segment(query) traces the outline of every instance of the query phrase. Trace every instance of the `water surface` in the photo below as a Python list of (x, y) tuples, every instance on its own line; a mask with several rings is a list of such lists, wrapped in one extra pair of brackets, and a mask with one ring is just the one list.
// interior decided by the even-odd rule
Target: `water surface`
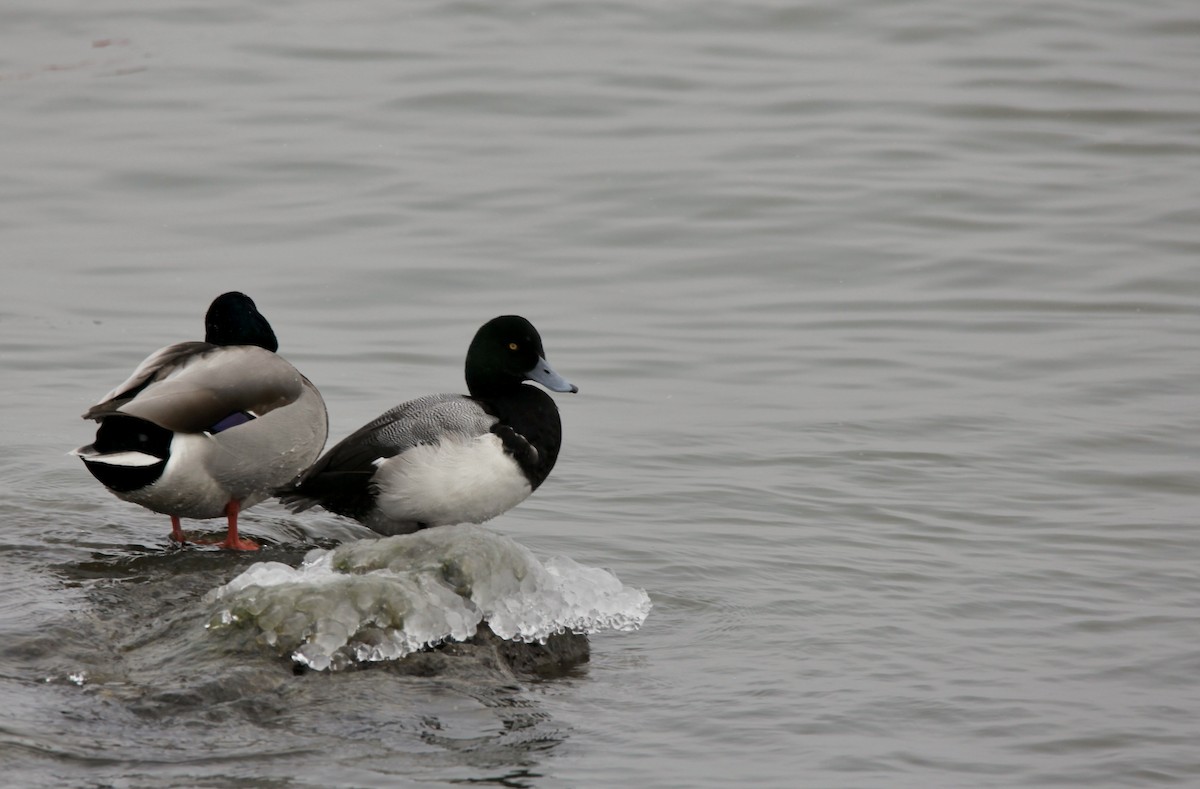
[[(971, 5), (931, 0), (903, 3), (330, 3), (100, 6), (66, 1), (8, 9), (0, 26), (0, 229), (5, 247), (0, 311), (5, 490), (0, 507), (0, 757), (16, 786), (392, 787), (475, 783), (517, 786), (1134, 786), (1199, 782), (1198, 412), (1200, 303), (1199, 12), (1188, 2)], [(261, 557), (166, 551), (167, 521), (107, 495), (66, 451), (91, 439), (78, 415), (159, 345), (200, 336), (207, 302), (232, 287), (248, 291), (275, 325), (284, 353), (325, 393), (334, 440), (403, 399), (462, 388), (462, 355), (476, 327), (496, 314), (523, 313), (541, 329), (551, 362), (582, 391), (558, 398), (567, 435), (557, 469), (532, 499), (489, 525), (542, 557), (563, 555), (648, 591), (655, 607), (640, 632), (594, 635), (590, 661), (564, 677), (455, 680), (379, 669), (298, 675), (275, 653), (224, 647), (204, 632), (203, 596), (262, 559), (298, 564), (307, 551), (367, 536), (338, 517), (261, 505), (247, 512), (245, 531), (269, 544)]]

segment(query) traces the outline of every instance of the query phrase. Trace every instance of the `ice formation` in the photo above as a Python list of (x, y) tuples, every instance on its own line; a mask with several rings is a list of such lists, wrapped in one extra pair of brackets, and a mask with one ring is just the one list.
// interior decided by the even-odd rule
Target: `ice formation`
[(527, 549), (508, 538), (476, 525), (438, 527), (407, 535), (359, 541), (330, 550), (312, 550), (298, 569), (276, 562), (257, 563), (207, 597), (214, 607), (209, 628), (256, 628), (258, 641), (316, 670), (343, 668), (351, 663), (395, 659), (441, 641), (469, 639), (483, 621), (501, 638), (525, 642), (542, 641), (559, 632), (594, 633), (605, 630), (633, 631), (642, 625), (652, 605), (645, 591), (624, 586), (610, 571), (583, 566), (563, 556), (541, 562)]

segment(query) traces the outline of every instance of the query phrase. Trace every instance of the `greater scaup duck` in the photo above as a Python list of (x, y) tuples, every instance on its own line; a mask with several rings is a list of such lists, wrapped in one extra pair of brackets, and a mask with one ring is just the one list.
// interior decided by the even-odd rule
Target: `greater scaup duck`
[(469, 395), (433, 394), (398, 405), (343, 439), (279, 496), (296, 513), (318, 504), (335, 513), (353, 518), (383, 535), (402, 534), (433, 526), (485, 522), (522, 502), (547, 478), (557, 459), (561, 443), (561, 422), (554, 400), (541, 389), (522, 383), (532, 380), (555, 392), (578, 392), (578, 388), (561, 377), (547, 364), (540, 334), (528, 320), (517, 316), (501, 316), (482, 325), (469, 346), (465, 367)]
[(318, 457), (327, 437), (327, 416), (323, 399), (315, 387), (289, 363), (275, 354), (278, 344), (273, 329), (248, 296), (232, 291), (215, 298), (205, 316), (206, 341), (177, 343), (151, 354), (128, 378), (82, 416), (100, 422), (94, 443), (74, 450), (91, 473), (118, 497), (171, 517), (173, 540), (182, 543), (187, 540), (179, 518), (227, 518), (228, 534), (221, 547), (251, 551), (259, 545), (238, 535), (238, 512), (265, 499)]

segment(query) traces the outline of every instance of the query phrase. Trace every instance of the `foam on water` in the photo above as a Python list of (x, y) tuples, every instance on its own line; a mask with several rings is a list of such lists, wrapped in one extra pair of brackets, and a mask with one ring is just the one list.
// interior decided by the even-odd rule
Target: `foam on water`
[(555, 557), (543, 562), (515, 541), (475, 525), (460, 525), (347, 544), (332, 550), (313, 550), (298, 569), (275, 561), (256, 564), (207, 596), (214, 607), (209, 628), (256, 628), (260, 642), (314, 669), (338, 669), (359, 662), (395, 659), (441, 641), (469, 639), (483, 621), (502, 639), (538, 643), (559, 632), (594, 633), (605, 630), (633, 631), (642, 625), (652, 605), (645, 591), (624, 586), (610, 571), (582, 566), (569, 558)]

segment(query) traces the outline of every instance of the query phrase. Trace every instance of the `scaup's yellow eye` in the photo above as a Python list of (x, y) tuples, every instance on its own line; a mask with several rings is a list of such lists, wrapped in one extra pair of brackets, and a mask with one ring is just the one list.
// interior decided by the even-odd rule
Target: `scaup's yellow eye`
[(518, 350), (518, 344), (514, 342), (510, 343), (509, 344), (509, 349), (514, 351)]

